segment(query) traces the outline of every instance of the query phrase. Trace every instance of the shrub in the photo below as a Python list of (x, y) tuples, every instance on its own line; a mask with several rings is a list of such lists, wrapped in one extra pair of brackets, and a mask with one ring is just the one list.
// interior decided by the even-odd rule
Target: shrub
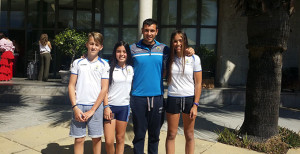
[(260, 152), (269, 153), (274, 153), (283, 154), (287, 153), (288, 149), (291, 148), (295, 148), (300, 147), (300, 135), (286, 128), (279, 127), (279, 134), (276, 136), (271, 137), (270, 139), (266, 140), (263, 142), (256, 142), (250, 139), (250, 137), (246, 135), (242, 135), (238, 133), (240, 132), (236, 130), (231, 130), (227, 128), (226, 128), (222, 131), (218, 130), (216, 133), (218, 134), (218, 138), (217, 140), (222, 143), (236, 146), (253, 150)]
[(86, 50), (85, 43), (87, 42), (87, 38), (86, 34), (82, 32), (83, 33), (78, 32), (73, 29), (68, 29), (68, 28), (56, 35), (55, 34), (54, 43), (58, 48), (58, 51), (62, 52), (66, 55), (71, 57), (72, 58), (71, 63), (74, 61), (75, 57), (76, 56), (80, 56), (84, 54), (82, 53), (87, 51)]

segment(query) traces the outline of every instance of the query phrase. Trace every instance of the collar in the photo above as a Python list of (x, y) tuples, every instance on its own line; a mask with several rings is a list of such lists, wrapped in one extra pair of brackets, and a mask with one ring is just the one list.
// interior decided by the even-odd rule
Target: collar
[(126, 66), (123, 68), (117, 64), (116, 63), (116, 68), (118, 68), (122, 69), (122, 70), (127, 68), (128, 65), (124, 65)]
[[(144, 49), (149, 49), (147, 47), (142, 44), (143, 40), (144, 39), (141, 40), (137, 43), (136, 44), (137, 47)], [(153, 47), (158, 46), (161, 44), (162, 43), (160, 43), (154, 39), (155, 45), (154, 43)]]

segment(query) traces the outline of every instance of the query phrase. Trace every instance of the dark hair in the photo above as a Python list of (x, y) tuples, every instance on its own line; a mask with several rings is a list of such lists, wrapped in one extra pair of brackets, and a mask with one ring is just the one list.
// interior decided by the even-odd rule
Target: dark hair
[(158, 29), (158, 24), (156, 20), (150, 18), (145, 20), (144, 20), (142, 29), (143, 27), (144, 29), (144, 25), (148, 25), (149, 26), (153, 24), (154, 24), (156, 25), (156, 29)]
[(109, 62), (110, 66), (109, 75), (109, 85), (111, 85), (113, 81), (113, 73), (114, 69), (118, 63), (118, 61), (116, 57), (116, 51), (118, 47), (123, 46), (124, 46), (126, 51), (127, 55), (126, 65), (132, 65), (133, 63), (133, 62), (130, 49), (128, 43), (127, 43), (123, 41), (118, 41), (115, 45), (113, 51), (111, 59)]
[(0, 32), (0, 39), (1, 39), (6, 37), (4, 33)]
[(182, 69), (183, 67), (182, 73), (184, 73), (185, 67), (185, 60), (186, 50), (188, 46), (188, 40), (185, 32), (184, 32), (180, 30), (176, 30), (171, 34), (170, 45), (170, 55), (167, 62), (167, 81), (168, 85), (170, 84), (172, 75), (171, 69), (172, 71), (172, 64), (173, 64), (176, 53), (175, 54), (173, 43), (174, 39), (177, 34), (181, 36), (183, 41), (182, 44), (180, 59), (181, 58), (183, 59), (182, 64)]

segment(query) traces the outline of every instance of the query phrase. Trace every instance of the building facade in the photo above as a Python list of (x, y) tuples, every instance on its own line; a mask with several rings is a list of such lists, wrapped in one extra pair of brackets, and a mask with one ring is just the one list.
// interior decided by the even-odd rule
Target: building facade
[[(134, 43), (140, 39), (140, 23), (144, 17), (151, 17), (159, 22), (159, 33), (156, 40), (169, 45), (170, 35), (174, 29), (182, 29), (187, 33), (189, 44), (198, 52), (201, 46), (213, 51), (216, 58), (214, 69), (207, 71), (205, 77), (209, 78), (213, 77), (216, 83), (224, 87), (228, 86), (245, 85), (248, 66), (247, 52), (245, 45), (247, 42), (246, 25), (247, 21), (246, 17), (240, 17), (235, 11), (232, 1), (208, 0), (0, 0), (0, 31), (4, 32), (9, 38), (15, 42), (18, 58), (15, 76), (22, 77), (26, 76), (27, 63), (34, 59), (40, 34), (47, 33), (51, 41), (55, 35), (62, 31), (66, 28), (70, 28), (85, 32), (98, 31), (104, 35), (104, 48), (100, 56), (109, 59), (115, 42), (119, 40), (124, 40), (130, 43)], [(300, 32), (295, 26), (299, 26), (299, 17), (292, 17), (292, 26), (296, 29), (291, 34), (288, 51), (284, 58), (284, 67), (298, 67), (299, 63), (299, 46), (296, 42), (300, 40), (296, 37)], [(60, 54), (55, 48), (52, 52), (52, 58), (50, 72), (52, 78), (58, 78), (57, 72), (66, 64), (69, 59)], [(207, 64), (202, 63), (203, 67)]]

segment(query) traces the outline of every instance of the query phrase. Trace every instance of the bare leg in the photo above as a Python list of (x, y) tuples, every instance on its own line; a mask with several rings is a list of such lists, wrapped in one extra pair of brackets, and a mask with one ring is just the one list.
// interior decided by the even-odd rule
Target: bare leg
[(112, 120), (110, 121), (105, 121), (104, 123), (104, 127), (105, 141), (105, 145), (107, 154), (114, 154), (115, 152), (114, 143), (115, 137), (116, 121), (117, 120)]
[(102, 140), (101, 142), (101, 137), (97, 138), (92, 138), (93, 146), (93, 153), (96, 154), (101, 154), (101, 146)]
[(85, 138), (83, 137), (81, 138), (75, 138), (74, 145), (74, 154), (83, 154), (84, 152), (84, 144)]
[(177, 114), (167, 113), (167, 118), (168, 128), (166, 142), (165, 147), (166, 145), (166, 153), (169, 154), (174, 154), (175, 152), (175, 139), (177, 134), (177, 130), (180, 116), (180, 114)]
[(124, 147), (125, 135), (127, 124), (127, 122), (123, 121), (116, 120), (116, 154), (123, 154), (124, 152)]
[(186, 141), (185, 150), (186, 154), (194, 154), (194, 148), (195, 144), (194, 137), (194, 131), (195, 119), (190, 119), (189, 114), (187, 114), (183, 113), (182, 116), (183, 114), (183, 118), (184, 132)]

